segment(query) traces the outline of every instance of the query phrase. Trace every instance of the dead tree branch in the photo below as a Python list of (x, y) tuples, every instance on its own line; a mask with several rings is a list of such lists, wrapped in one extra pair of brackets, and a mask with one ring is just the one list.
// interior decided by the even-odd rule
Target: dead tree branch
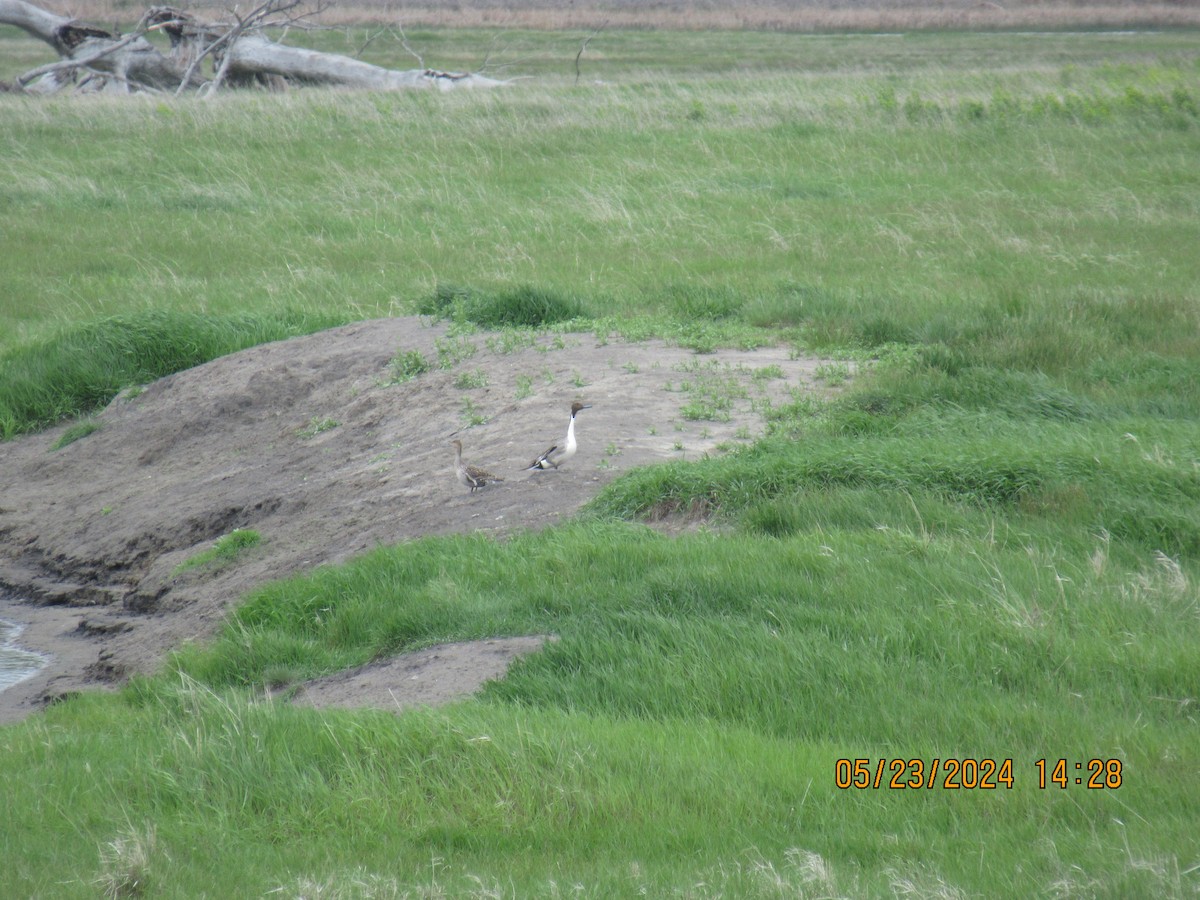
[(575, 84), (578, 85), (581, 75), (580, 61), (583, 54), (586, 50), (589, 43), (603, 30), (607, 23), (606, 19), (600, 26), (587, 35), (583, 41), (575, 58)]
[(416, 51), (410, 46), (402, 23), (398, 23), (397, 30), (400, 37), (402, 46), (409, 54), (415, 58), (420, 69), (425, 70), (426, 68), (421, 54)]
[[(237, 23), (209, 47), (215, 47), (218, 43), (230, 47), (234, 46), (240, 37), (251, 29), (259, 29), (275, 18), (296, 8), (299, 4), (299, 0), (267, 0), (244, 18), (238, 16), (235, 10), (233, 14)], [(227, 75), (234, 56), (230, 53), (218, 51), (219, 66), (212, 81), (202, 89), (202, 96), (213, 97)]]
[[(264, 31), (275, 28), (311, 27), (299, 0), (264, 0), (246, 14), (231, 9), (225, 21), (205, 22), (172, 7), (151, 7), (132, 32), (126, 35), (83, 25), (72, 19), (56, 15), (23, 0), (0, 0), (0, 25), (10, 24), (51, 45), (63, 59), (23, 74), (16, 86), (21, 90), (58, 91), (74, 80), (65, 73), (94, 72), (101, 90), (108, 84), (120, 85), (123, 90), (196, 91), (207, 98), (228, 86), (326, 85), (379, 90), (422, 88), (491, 87), (508, 83), (479, 73), (453, 73), (428, 69), (400, 29), (402, 44), (422, 65), (417, 70), (395, 70), (372, 65), (350, 57), (288, 46), (266, 38)], [(147, 38), (148, 32), (162, 32), (170, 42), (170, 56), (162, 54)]]

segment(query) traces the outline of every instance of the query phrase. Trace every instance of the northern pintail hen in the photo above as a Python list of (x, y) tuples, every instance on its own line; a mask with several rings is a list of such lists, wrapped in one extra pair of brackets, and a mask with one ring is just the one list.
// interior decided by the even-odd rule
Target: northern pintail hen
[(504, 479), (478, 467), (466, 464), (462, 458), (462, 442), (456, 439), (451, 442), (455, 449), (455, 463), (458, 480), (473, 493), (477, 489), (494, 482), (502, 482)]
[(592, 407), (576, 401), (572, 404), (569, 424), (564, 444), (552, 446), (529, 465), (526, 470), (543, 470), (557, 467), (562, 463), (571, 458), (577, 452), (577, 443), (575, 435), (575, 417), (580, 410)]

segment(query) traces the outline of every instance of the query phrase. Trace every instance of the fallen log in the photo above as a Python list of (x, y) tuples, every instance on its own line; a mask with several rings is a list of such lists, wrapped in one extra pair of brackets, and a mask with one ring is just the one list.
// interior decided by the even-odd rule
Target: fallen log
[[(51, 93), (72, 87), (78, 90), (116, 92), (149, 91), (169, 92), (200, 91), (211, 94), (224, 87), (266, 86), (277, 90), (293, 86), (320, 85), (375, 90), (475, 87), (496, 87), (506, 82), (475, 73), (450, 73), (424, 68), (397, 71), (341, 55), (288, 46), (266, 38), (264, 29), (295, 23), (303, 17), (292, 14), (300, 0), (269, 0), (244, 17), (235, 15), (232, 21), (211, 23), (170, 7), (151, 7), (128, 35), (92, 26), (55, 14), (22, 0), (0, 0), (0, 24), (13, 25), (54, 48), (61, 60), (25, 72), (7, 89)], [(170, 52), (164, 55), (146, 36), (154, 32), (167, 34)]]

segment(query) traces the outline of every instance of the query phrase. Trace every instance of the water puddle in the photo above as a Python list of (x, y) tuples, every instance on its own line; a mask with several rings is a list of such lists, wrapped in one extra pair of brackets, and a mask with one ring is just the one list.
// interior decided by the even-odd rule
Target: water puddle
[(0, 618), (0, 692), (36, 674), (47, 662), (47, 657), (42, 654), (27, 650), (17, 645), (16, 641), (24, 627)]

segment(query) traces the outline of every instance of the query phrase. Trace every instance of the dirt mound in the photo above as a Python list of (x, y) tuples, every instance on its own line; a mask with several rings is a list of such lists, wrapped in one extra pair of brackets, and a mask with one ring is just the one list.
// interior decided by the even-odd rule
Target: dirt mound
[[(400, 318), (369, 321), (244, 351), (165, 378), (116, 400), (95, 419), (101, 429), (58, 450), (51, 449), (67, 425), (0, 445), (0, 617), (25, 624), (22, 645), (54, 655), (52, 663), (37, 676), (0, 693), (0, 722), (18, 718), (54, 696), (153, 670), (173, 646), (211, 636), (229, 605), (256, 585), (419, 535), (545, 526), (576, 511), (612, 478), (631, 467), (673, 458), (692, 458), (761, 431), (764, 401), (779, 403), (796, 390), (811, 391), (817, 359), (794, 359), (784, 348), (699, 355), (658, 342), (627, 344), (576, 334), (521, 342), (485, 335), (451, 339), (445, 325)], [(530, 474), (523, 467), (564, 435), (574, 399), (594, 404), (577, 419), (578, 454), (559, 470)], [(232, 565), (179, 567), (235, 528), (255, 529), (263, 540)], [(470, 495), (454, 478), (451, 436), (462, 439), (465, 459), (506, 477), (506, 481)], [(392, 360), (414, 350), (434, 368), (395, 384)]]

